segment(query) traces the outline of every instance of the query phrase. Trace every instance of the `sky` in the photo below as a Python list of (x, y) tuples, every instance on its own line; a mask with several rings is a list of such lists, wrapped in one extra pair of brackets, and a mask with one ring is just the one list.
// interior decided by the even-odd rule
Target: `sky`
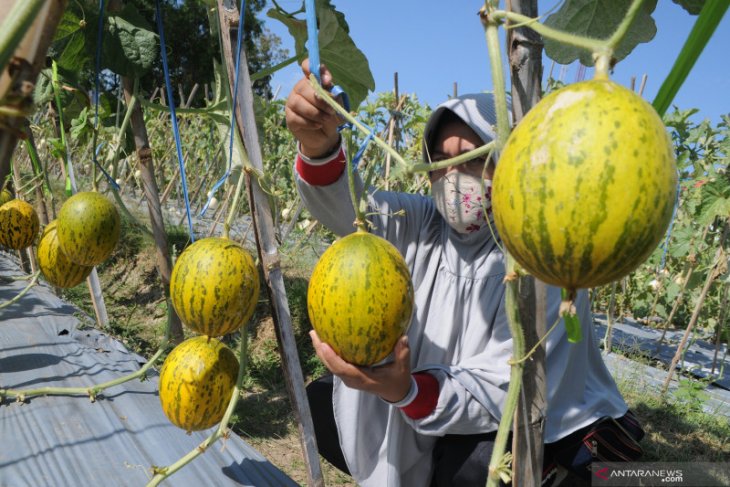
[[(394, 72), (398, 72), (399, 92), (416, 93), (420, 101), (433, 107), (451, 95), (456, 81), (459, 93), (492, 90), (492, 84), (484, 30), (476, 13), (484, 2), (477, 0), (388, 0), (331, 0), (337, 9), (345, 14), (353, 41), (368, 59), (376, 85), (375, 92), (393, 90)], [(615, 67), (612, 79), (626, 86), (630, 85), (632, 76), (636, 77), (637, 89), (643, 75), (648, 75), (643, 97), (652, 101), (680, 51), (697, 17), (689, 14), (671, 0), (659, 0), (653, 16), (657, 26), (657, 34), (650, 43), (639, 44), (632, 53)], [(726, 14), (673, 102), (681, 109), (697, 108), (701, 111), (692, 119), (696, 121), (708, 118), (716, 125), (722, 115), (730, 112), (730, 15)], [(293, 65), (276, 73), (271, 82), (279, 97), (286, 97), (302, 74), (299, 66)], [(293, 53), (293, 42), (286, 29), (277, 21), (266, 18), (267, 27), (282, 38), (283, 46)], [(554, 65), (553, 76), (567, 82), (576, 81), (578, 62), (568, 66)], [(290, 11), (298, 10), (302, 0), (278, 0), (279, 5)], [(550, 70), (552, 61), (544, 58), (545, 77)], [(553, 5), (554, 1), (540, 2), (542, 11)], [(593, 75), (589, 68), (586, 77)]]

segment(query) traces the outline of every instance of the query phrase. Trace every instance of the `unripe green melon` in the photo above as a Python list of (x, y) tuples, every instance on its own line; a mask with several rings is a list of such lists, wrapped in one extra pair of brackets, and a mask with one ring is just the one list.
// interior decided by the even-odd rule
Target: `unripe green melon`
[(331, 346), (338, 355), (348, 362), (358, 365), (372, 365), (386, 358), (393, 350), (398, 338), (404, 334), (411, 320), (414, 296), (410, 273), (404, 259), (393, 245), (383, 238), (362, 231), (358, 231), (338, 240), (325, 251), (315, 266), (308, 287), (307, 303), (310, 320), (320, 339)]
[(17, 199), (13, 199), (0, 206), (0, 245), (13, 249), (18, 250), (24, 249), (32, 245), (39, 231), (40, 225), (39, 218), (32, 205), (24, 201)]
[(86, 266), (95, 266), (101, 263), (111, 255), (119, 239), (121, 227), (120, 216), (115, 206), (104, 196), (95, 192), (79, 192), (68, 199), (63, 205), (58, 216), (57, 231), (60, 247), (71, 262)]
[(677, 172), (673, 148), (664, 124), (652, 106), (635, 93), (609, 80), (592, 80), (572, 84), (549, 95), (532, 108), (510, 135), (497, 165), (492, 188), (492, 200), (496, 226), (507, 250), (528, 272), (547, 283), (569, 289), (594, 287), (611, 282), (628, 274), (650, 255), (666, 231), (675, 203)]
[(60, 249), (57, 233), (57, 219), (47, 225), (41, 237), (37, 250), (37, 257), (39, 266), (46, 280), (54, 286), (61, 288), (71, 288), (83, 282), (93, 270), (93, 266), (84, 266), (71, 262)]

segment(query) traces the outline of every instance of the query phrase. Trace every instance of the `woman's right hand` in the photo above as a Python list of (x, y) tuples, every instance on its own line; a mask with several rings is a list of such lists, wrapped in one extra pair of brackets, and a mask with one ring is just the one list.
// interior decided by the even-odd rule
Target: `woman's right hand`
[[(307, 59), (301, 64), (305, 76), (294, 87), (287, 100), (285, 111), (287, 126), (299, 143), (301, 153), (310, 158), (319, 158), (327, 156), (333, 152), (339, 142), (339, 135), (337, 128), (341, 121), (335, 111), (325, 101), (318, 97), (309, 80), (309, 60)], [(325, 66), (321, 65), (320, 73), (323, 87), (330, 90), (333, 85), (332, 76)]]

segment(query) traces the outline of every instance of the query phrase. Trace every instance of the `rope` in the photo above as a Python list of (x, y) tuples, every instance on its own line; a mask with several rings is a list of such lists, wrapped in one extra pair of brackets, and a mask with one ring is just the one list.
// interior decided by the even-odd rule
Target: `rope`
[(240, 65), (242, 40), (244, 27), (245, 11), (245, 0), (241, 0), (241, 5), (239, 11), (239, 24), (237, 35), (236, 57), (234, 81), (234, 91), (232, 95), (229, 144), (228, 159), (228, 166), (226, 172), (214, 185), (210, 192), (207, 200), (199, 215), (202, 216), (206, 213), (215, 193), (226, 180), (230, 177), (232, 166), (232, 157), (235, 127), (236, 127), (235, 118), (236, 104), (239, 79), (239, 69)]
[(97, 40), (95, 58), (95, 79), (94, 102), (94, 127), (92, 139), (92, 162), (99, 168), (109, 184), (118, 192), (120, 187), (99, 162), (97, 156), (102, 144), (97, 144), (98, 136), (99, 114), (100, 82), (101, 60), (101, 51), (103, 39), (104, 12), (105, 10), (105, 0), (100, 0), (99, 16), (97, 34)]
[(156, 16), (156, 20), (158, 29), (165, 82), (172, 125), (181, 177), (181, 181), (186, 209), (186, 214), (188, 223), (191, 242), (195, 242), (195, 239), (188, 193), (188, 187), (182, 152), (180, 136), (176, 115), (174, 98), (174, 94), (171, 85), (166, 53), (166, 49), (162, 16), (160, 5), (160, 0), (155, 0)]

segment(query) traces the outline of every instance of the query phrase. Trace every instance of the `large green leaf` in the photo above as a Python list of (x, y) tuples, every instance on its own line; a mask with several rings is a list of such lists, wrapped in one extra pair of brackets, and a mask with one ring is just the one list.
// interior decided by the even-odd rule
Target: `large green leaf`
[[(600, 39), (605, 39), (611, 36), (624, 17), (632, 0), (567, 0), (557, 12), (546, 19), (545, 24), (553, 28), (579, 35)], [(614, 52), (614, 57), (618, 60), (625, 58), (639, 43), (647, 42), (653, 39), (656, 33), (656, 25), (651, 15), (657, 5), (657, 0), (648, 0), (644, 3), (622, 41)], [(585, 66), (593, 66), (592, 53), (576, 47), (570, 46), (545, 38), (545, 52), (552, 59), (561, 64), (569, 64), (578, 59)]]
[(705, 0), (673, 0), (673, 2), (681, 6), (688, 12), (693, 15), (698, 15), (705, 3)]
[(117, 15), (109, 16), (107, 21), (108, 31), (105, 35), (102, 51), (102, 57), (103, 67), (109, 69), (122, 76), (140, 77), (150, 70), (154, 61), (159, 56), (158, 37), (150, 25), (139, 13), (135, 7), (129, 4)]
[[(316, 0), (319, 29), (319, 38), (320, 60), (331, 71), (336, 84), (340, 85), (349, 95), (352, 110), (356, 110), (359, 105), (376, 86), (366, 57), (357, 47), (349, 34), (349, 28), (342, 13), (337, 11), (328, 0)], [(295, 42), (296, 56), (302, 59), (307, 56), (306, 52), (307, 30), (305, 21), (288, 15), (277, 9), (270, 9), (267, 14), (271, 18), (278, 20), (286, 25)]]
[(56, 61), (58, 66), (65, 69), (77, 72), (81, 71), (85, 68), (89, 58), (86, 52), (86, 34), (85, 30), (88, 25), (85, 20), (80, 19), (72, 10), (67, 9), (64, 13), (56, 32), (50, 54)]
[(707, 225), (713, 222), (716, 217), (728, 217), (730, 214), (730, 182), (724, 177), (718, 177), (718, 178), (703, 185), (702, 190), (698, 221), (700, 224)]

